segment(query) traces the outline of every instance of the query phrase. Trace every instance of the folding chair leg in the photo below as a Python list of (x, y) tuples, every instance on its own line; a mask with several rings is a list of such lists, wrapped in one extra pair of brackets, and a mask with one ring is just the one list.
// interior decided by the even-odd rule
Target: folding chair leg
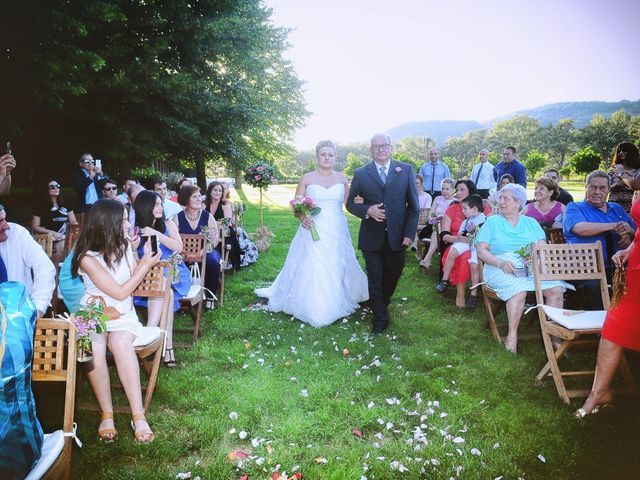
[[(163, 349), (159, 349), (154, 356), (153, 362), (148, 375), (148, 382), (143, 405), (145, 413), (147, 411), (151, 402), (153, 394), (155, 390)], [(147, 367), (144, 368), (147, 370)], [(148, 362), (144, 362), (145, 364)]]
[(498, 330), (495, 318), (495, 315), (497, 311), (497, 306), (495, 302), (485, 296), (483, 291), (483, 299), (488, 323), (493, 336), (496, 341), (500, 343), (502, 342), (501, 336)]
[[(555, 353), (553, 347), (549, 334), (543, 331), (543, 340), (547, 356), (549, 360), (548, 364), (551, 371), (555, 386), (558, 394), (566, 404), (570, 404), (570, 399), (566, 389), (558, 363), (558, 359), (564, 354), (564, 350), (560, 349)], [(560, 356), (556, 356), (557, 352)], [(566, 342), (562, 344), (565, 346)]]

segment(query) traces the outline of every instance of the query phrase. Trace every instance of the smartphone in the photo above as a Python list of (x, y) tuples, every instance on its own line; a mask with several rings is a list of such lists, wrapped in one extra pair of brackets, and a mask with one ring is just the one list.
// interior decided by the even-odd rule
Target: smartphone
[(158, 252), (158, 237), (155, 235), (154, 235), (150, 237), (150, 238), (153, 255), (156, 255)]
[(102, 163), (101, 159), (96, 159), (95, 162), (95, 166), (97, 169), (101, 169), (102, 165)]
[(11, 143), (12, 142), (8, 141), (6, 143), (6, 154), (11, 154)]

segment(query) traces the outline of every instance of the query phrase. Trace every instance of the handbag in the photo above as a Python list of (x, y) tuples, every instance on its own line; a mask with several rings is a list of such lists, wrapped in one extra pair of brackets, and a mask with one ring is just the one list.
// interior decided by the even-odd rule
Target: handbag
[(198, 262), (194, 262), (190, 267), (190, 269), (191, 285), (195, 285), (200, 286), (201, 284), (201, 273), (200, 269), (199, 264)]
[(108, 317), (108, 321), (120, 319), (121, 314), (115, 307), (107, 306), (105, 301), (103, 297), (98, 295), (92, 295), (87, 298), (86, 304), (90, 306), (97, 306), (102, 307), (104, 315)]

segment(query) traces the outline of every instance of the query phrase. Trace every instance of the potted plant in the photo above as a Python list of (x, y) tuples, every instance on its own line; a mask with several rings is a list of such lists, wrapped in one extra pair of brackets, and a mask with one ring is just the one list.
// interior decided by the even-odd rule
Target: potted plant
[(87, 362), (92, 360), (92, 344), (90, 336), (91, 332), (102, 333), (106, 331), (106, 322), (108, 318), (104, 313), (102, 306), (82, 306), (71, 317), (71, 321), (77, 331), (77, 362)]

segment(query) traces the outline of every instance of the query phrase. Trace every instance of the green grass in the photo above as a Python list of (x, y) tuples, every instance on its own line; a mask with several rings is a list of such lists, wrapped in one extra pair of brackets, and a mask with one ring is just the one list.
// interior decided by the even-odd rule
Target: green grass
[[(536, 385), (535, 376), (545, 361), (541, 341), (521, 342), (519, 356), (508, 354), (484, 327), (484, 312), (480, 306), (471, 314), (453, 307), (453, 291), (442, 296), (435, 293), (436, 273), (425, 276), (410, 256), (391, 308), (392, 327), (387, 335), (370, 338), (370, 315), (360, 311), (348, 319), (322, 329), (312, 329), (286, 315), (248, 309), (258, 301), (252, 290), (273, 280), (282, 265), (297, 224), (286, 207), (294, 186), (272, 186), (265, 196), (265, 223), (276, 233), (270, 249), (263, 253), (257, 264), (227, 278), (225, 305), (204, 315), (204, 336), (193, 348), (177, 350), (178, 368), (160, 370), (160, 383), (147, 417), (157, 436), (153, 445), (135, 445), (126, 415), (115, 416), (120, 438), (110, 446), (96, 441), (97, 413), (78, 412), (77, 420), (84, 449), (74, 449), (74, 478), (174, 479), (182, 471), (204, 479), (236, 479), (247, 472), (251, 479), (271, 479), (271, 471), (302, 472), (307, 479), (446, 479), (458, 476), (469, 479), (534, 479), (635, 478), (640, 464), (638, 457), (640, 421), (635, 402), (623, 401), (616, 409), (579, 422), (570, 416), (575, 406), (563, 405), (550, 380)], [(246, 230), (253, 231), (258, 224), (257, 194), (248, 188), (239, 194), (251, 206), (246, 215)], [(241, 466), (227, 455), (237, 449), (251, 453)], [(404, 474), (390, 467), (394, 460), (408, 469)], [(523, 322), (522, 331), (536, 331), (536, 324)], [(357, 220), (349, 216), (354, 240), (357, 234)], [(413, 438), (417, 426), (424, 435), (424, 443)], [(363, 432), (361, 438), (352, 433), (354, 428)], [(82, 387), (82, 395), (89, 395), (86, 383)]]

